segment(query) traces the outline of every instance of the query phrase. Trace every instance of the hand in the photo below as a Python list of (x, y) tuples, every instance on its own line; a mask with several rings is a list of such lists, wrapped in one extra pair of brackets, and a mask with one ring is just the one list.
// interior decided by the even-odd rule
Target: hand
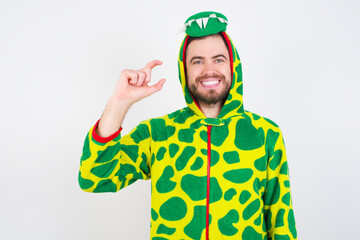
[(97, 129), (95, 130), (99, 136), (104, 137), (109, 136), (115, 132), (119, 129), (122, 123), (126, 113), (129, 107), (134, 103), (160, 90), (165, 82), (165, 79), (162, 79), (157, 83), (151, 86), (147, 86), (151, 79), (151, 72), (154, 67), (162, 64), (162, 62), (158, 60), (154, 60), (148, 63), (147, 63), (145, 67), (139, 70), (124, 70), (121, 74), (119, 79), (114, 93), (108, 102), (103, 114), (101, 118)]
[(145, 65), (145, 67), (139, 70), (123, 70), (118, 81), (113, 97), (116, 101), (120, 101), (124, 102), (129, 105), (131, 105), (136, 102), (144, 98), (149, 96), (158, 91), (162, 89), (162, 87), (166, 80), (162, 79), (154, 85), (150, 86), (148, 84), (151, 80), (151, 72), (153, 68), (157, 66), (162, 64), (162, 62), (158, 60), (153, 60)]

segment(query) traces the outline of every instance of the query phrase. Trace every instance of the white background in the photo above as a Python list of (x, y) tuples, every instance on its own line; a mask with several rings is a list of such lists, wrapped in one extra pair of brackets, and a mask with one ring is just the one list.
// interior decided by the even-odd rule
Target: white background
[(181, 1), (116, 1), (72, 0), (52, 1), (47, 0), (19, 1), (0, 0), (0, 102), (1, 106), (0, 231), (0, 239), (149, 239), (150, 211), (150, 181), (141, 181), (117, 193), (93, 194), (82, 192), (76, 182), (83, 142), (87, 132), (100, 116), (123, 68), (140, 68), (153, 59), (160, 59), (165, 63), (155, 70), (153, 76), (154, 83), (164, 76), (167, 80), (162, 91), (133, 106), (123, 126), (126, 134), (142, 120), (171, 112), (185, 105), (177, 74), (177, 55), (183, 34), (176, 34), (189, 16), (200, 11), (212, 10), (224, 13), (229, 19), (228, 33), (237, 47), (243, 64), (245, 108), (273, 120), (281, 126), (285, 139), (289, 164), (293, 202), (299, 239), (354, 239), (358, 237), (359, 211), (359, 128), (360, 4), (358, 0), (293, 0)]

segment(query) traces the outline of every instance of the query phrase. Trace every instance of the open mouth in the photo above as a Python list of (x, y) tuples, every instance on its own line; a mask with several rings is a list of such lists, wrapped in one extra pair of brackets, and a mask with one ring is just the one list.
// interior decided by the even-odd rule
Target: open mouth
[(218, 79), (209, 79), (201, 81), (201, 85), (207, 88), (214, 88), (219, 86), (220, 82), (220, 80)]
[(225, 80), (225, 76), (221, 74), (214, 74), (212, 75), (203, 75), (196, 78), (195, 80), (201, 87), (209, 89), (210, 88), (212, 89), (220, 87), (220, 86), (222, 83), (221, 82)]
[(220, 82), (219, 80), (216, 80), (212, 81), (205, 81), (201, 83), (206, 86), (214, 85)]

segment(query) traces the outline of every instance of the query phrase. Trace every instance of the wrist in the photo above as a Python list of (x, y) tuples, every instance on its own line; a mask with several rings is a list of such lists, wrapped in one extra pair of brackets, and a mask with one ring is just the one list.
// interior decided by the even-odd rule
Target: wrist
[(107, 104), (109, 107), (117, 109), (123, 109), (128, 110), (133, 103), (133, 102), (130, 101), (126, 99), (120, 98), (114, 95), (112, 96), (111, 96)]

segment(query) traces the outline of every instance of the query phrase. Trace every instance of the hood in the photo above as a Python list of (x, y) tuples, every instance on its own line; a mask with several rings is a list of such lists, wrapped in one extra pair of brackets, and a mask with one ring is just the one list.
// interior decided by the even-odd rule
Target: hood
[(192, 16), (185, 21), (185, 32), (186, 34), (180, 48), (178, 60), (179, 77), (187, 106), (197, 115), (202, 118), (206, 118), (199, 106), (195, 98), (190, 93), (187, 84), (185, 70), (185, 52), (189, 36), (196, 37), (200, 37), (218, 33), (221, 33), (224, 37), (229, 48), (229, 52), (232, 76), (232, 84), (227, 98), (217, 118), (221, 118), (223, 119), (232, 117), (237, 115), (241, 115), (244, 111), (243, 102), (243, 92), (242, 71), (240, 59), (236, 49), (226, 32), (227, 18), (220, 13), (214, 12), (202, 12)]

